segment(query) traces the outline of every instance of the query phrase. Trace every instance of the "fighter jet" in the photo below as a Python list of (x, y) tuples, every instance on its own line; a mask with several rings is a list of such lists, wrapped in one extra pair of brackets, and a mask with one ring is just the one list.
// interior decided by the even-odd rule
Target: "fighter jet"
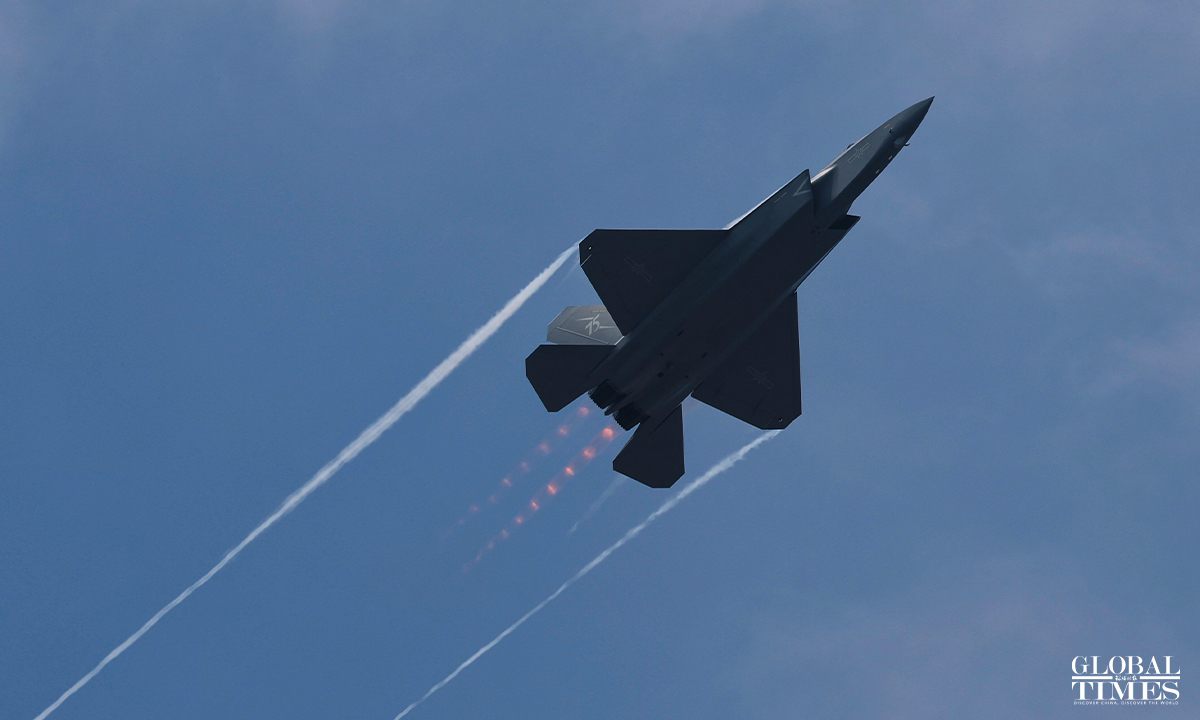
[(604, 305), (568, 307), (549, 325), (548, 344), (540, 345), (526, 360), (527, 376), (548, 411), (557, 412), (585, 393), (625, 430), (638, 429), (613, 461), (614, 470), (654, 488), (671, 487), (685, 472), (681, 402), (689, 396), (761, 429), (783, 429), (802, 413), (796, 289), (861, 218), (848, 214), (852, 203), (900, 152), (924, 118), (934, 98), (929, 98), (904, 110), (842, 152), (815, 176), (805, 170), (724, 230), (594, 230), (579, 245), (579, 263)]

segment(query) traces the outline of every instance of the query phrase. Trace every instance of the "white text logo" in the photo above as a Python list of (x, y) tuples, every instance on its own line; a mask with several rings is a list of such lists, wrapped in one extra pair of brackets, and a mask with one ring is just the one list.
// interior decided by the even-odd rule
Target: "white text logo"
[(1076, 656), (1071, 663), (1074, 705), (1178, 705), (1180, 669), (1173, 656), (1151, 656), (1147, 661), (1140, 656), (1112, 656), (1106, 659), (1096, 656)]

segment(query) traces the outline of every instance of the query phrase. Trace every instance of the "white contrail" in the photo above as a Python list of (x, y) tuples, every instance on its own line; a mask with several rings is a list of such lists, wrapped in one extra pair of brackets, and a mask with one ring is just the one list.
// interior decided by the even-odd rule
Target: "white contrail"
[(685, 486), (642, 522), (628, 531), (625, 535), (577, 572), (550, 595), (462, 663), (450, 674), (427, 691), (422, 697), (411, 704), (396, 716), (395, 720), (401, 719), (451, 681), (465, 669), (490, 650), (580, 579), (605, 560), (614, 552), (635, 537), (657, 518), (670, 510), (683, 499), (717, 475), (727, 470), (753, 449), (778, 434), (780, 430), (773, 430), (765, 433), (719, 462), (702, 475)]
[(568, 535), (574, 533), (580, 525), (591, 517), (604, 503), (608, 498), (612, 496), (615, 492), (628, 478), (622, 475), (617, 475), (607, 488), (598, 498), (572, 526), (568, 531)]
[(534, 293), (538, 291), (575, 251), (574, 245), (564, 252), (497, 312), (489, 321), (474, 332), (449, 356), (438, 365), (406, 395), (364, 431), (297, 491), (291, 494), (275, 512), (269, 516), (235, 547), (227, 552), (215, 566), (149, 619), (145, 624), (108, 654), (89, 672), (66, 691), (52, 704), (38, 715), (34, 720), (43, 720), (141, 637), (164, 616), (206, 583), (254, 540), (326, 482), (343, 466), (354, 458), (415, 406), (501, 327)]

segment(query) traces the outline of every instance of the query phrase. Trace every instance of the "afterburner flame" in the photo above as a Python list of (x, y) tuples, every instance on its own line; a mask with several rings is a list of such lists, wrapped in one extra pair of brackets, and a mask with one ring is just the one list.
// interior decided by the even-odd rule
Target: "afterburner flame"
[[(517, 481), (533, 470), (541, 458), (551, 456), (563, 439), (569, 437), (576, 424), (590, 416), (592, 411), (587, 407), (580, 405), (574, 412), (569, 414), (566, 420), (529, 451), (519, 464), (503, 477), (494, 492), (487, 498), (485, 506), (492, 506), (497, 504), (508, 489), (513, 488)], [(443, 543), (459, 528), (463, 526), (483, 509), (479, 503), (473, 503), (452, 527), (443, 531), (441, 537)]]
[[(522, 513), (514, 517), (500, 533), (487, 542), (475, 557), (463, 566), (463, 573), (467, 572), (501, 542), (506, 540), (521, 526), (561, 491), (566, 482), (578, 474), (589, 462), (600, 454), (616, 436), (616, 426), (611, 423), (599, 433), (548, 483), (537, 490)], [(585, 416), (588, 412), (580, 412), (578, 416)], [(579, 408), (584, 411), (588, 409)]]

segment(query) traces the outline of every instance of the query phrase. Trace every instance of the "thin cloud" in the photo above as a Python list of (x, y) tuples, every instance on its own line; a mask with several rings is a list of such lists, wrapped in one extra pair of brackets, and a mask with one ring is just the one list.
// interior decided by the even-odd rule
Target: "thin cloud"
[(1098, 279), (1119, 277), (1134, 274), (1169, 286), (1191, 287), (1196, 285), (1195, 273), (1188, 266), (1194, 264), (1164, 243), (1133, 235), (1112, 235), (1100, 233), (1077, 233), (1054, 238), (1044, 243), (1031, 244), (1008, 253), (1012, 262), (1021, 273), (1039, 285), (1049, 295), (1064, 295), (1078, 293), (1094, 285)]
[(1113, 348), (1114, 360), (1112, 369), (1097, 383), (1096, 389), (1101, 392), (1111, 392), (1139, 382), (1158, 382), (1174, 389), (1187, 390), (1200, 389), (1200, 320), (1194, 319), (1180, 324), (1165, 338), (1118, 341)]
[(27, 12), (24, 3), (17, 0), (0, 0), (0, 152), (5, 146), (5, 141), (11, 127), (16, 120), (20, 106), (21, 74), (29, 59), (30, 52), (29, 41), (30, 25), (27, 19)]

